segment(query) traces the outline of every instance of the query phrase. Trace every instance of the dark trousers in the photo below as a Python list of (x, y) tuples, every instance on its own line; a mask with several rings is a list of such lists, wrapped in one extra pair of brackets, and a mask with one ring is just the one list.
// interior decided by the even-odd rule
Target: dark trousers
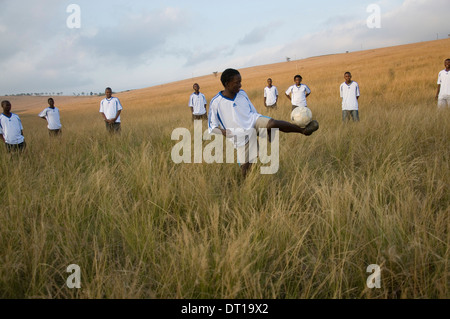
[(345, 123), (347, 122), (352, 118), (354, 122), (358, 122), (360, 121), (359, 116), (359, 111), (357, 110), (348, 111), (350, 110), (344, 110), (343, 113), (343, 122)]
[(52, 137), (57, 137), (62, 135), (62, 130), (60, 129), (56, 130), (49, 130), (49, 136)]
[(193, 121), (198, 120), (204, 120), (208, 119), (208, 116), (206, 112), (204, 115), (194, 115), (194, 114), (192, 115)]
[(26, 145), (25, 140), (23, 143), (17, 144), (7, 144), (6, 142), (6, 148), (9, 153), (14, 152), (21, 152), (25, 150), (26, 149)]
[(112, 134), (119, 133), (121, 132), (121, 123), (114, 123), (112, 124), (106, 123), (106, 128), (108, 132)]

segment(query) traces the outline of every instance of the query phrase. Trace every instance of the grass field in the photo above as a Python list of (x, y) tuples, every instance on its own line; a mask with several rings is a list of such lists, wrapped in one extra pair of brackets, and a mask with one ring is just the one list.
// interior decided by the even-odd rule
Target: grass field
[[(122, 136), (108, 137), (99, 112), (99, 98), (54, 98), (61, 111), (64, 133), (60, 140), (49, 140), (45, 122), (35, 115), (46, 106), (46, 98), (10, 98), (14, 112), (19, 108), (29, 149), (21, 156), (10, 156), (0, 147), (0, 298), (347, 298), (449, 298), (450, 110), (437, 110), (435, 97), (437, 76), (450, 49), (450, 39), (389, 48), (314, 58), (241, 70), (244, 88), (260, 112), (286, 121), (289, 117), (291, 103), (282, 95), (278, 111), (267, 114), (263, 106), (262, 91), (269, 76), (282, 94), (292, 84), (294, 75), (300, 73), (313, 92), (308, 103), (322, 128), (311, 137), (282, 134), (280, 138), (280, 171), (275, 175), (260, 175), (257, 168), (244, 181), (236, 164), (173, 164), (170, 154), (175, 142), (171, 140), (171, 132), (178, 127), (193, 128), (187, 104), (193, 82), (198, 82), (209, 101), (221, 88), (220, 81), (212, 75), (146, 89), (117, 94), (124, 106)], [(360, 111), (361, 123), (342, 126), (339, 87), (345, 71), (351, 71), (361, 88)], [(381, 265), (381, 289), (366, 288), (366, 268), (372, 264)], [(70, 263), (81, 267), (81, 289), (69, 289), (66, 285)]]

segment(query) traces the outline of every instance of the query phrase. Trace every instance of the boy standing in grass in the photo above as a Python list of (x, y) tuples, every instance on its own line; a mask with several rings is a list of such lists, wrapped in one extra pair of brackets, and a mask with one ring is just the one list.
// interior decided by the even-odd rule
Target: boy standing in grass
[(200, 88), (199, 84), (195, 83), (193, 86), (194, 92), (190, 97), (189, 104), (190, 109), (191, 107), (193, 120), (198, 120), (207, 119), (207, 109), (206, 111), (207, 102), (205, 97), (204, 94), (200, 93)]
[(1, 104), (3, 112), (0, 116), (0, 135), (6, 146), (8, 152), (17, 151), (23, 151), (26, 147), (25, 140), (23, 134), (23, 127), (20, 119), (18, 115), (11, 113), (11, 103), (8, 101), (2, 101)]
[(106, 128), (108, 132), (112, 134), (116, 133), (120, 133), (121, 129), (121, 120), (120, 116), (123, 109), (121, 104), (118, 98), (112, 97), (112, 89), (108, 87), (105, 91), (106, 98), (101, 101), (100, 110), (100, 114), (101, 112), (106, 124)]
[(52, 137), (56, 136), (60, 136), (62, 133), (61, 129), (62, 127), (60, 120), (60, 115), (59, 108), (55, 107), (53, 98), (49, 98), (48, 101), (49, 107), (48, 107), (39, 114), (39, 118), (40, 117), (48, 122), (48, 126), (49, 134)]
[(273, 81), (270, 77), (267, 81), (268, 85), (264, 90), (264, 103), (267, 109), (271, 109), (269, 108), (276, 109), (277, 107), (278, 95), (278, 91), (276, 87), (272, 85)]
[(307, 127), (303, 128), (288, 122), (276, 120), (259, 114), (254, 107), (245, 91), (241, 90), (241, 86), (242, 79), (239, 71), (232, 69), (228, 69), (223, 72), (221, 79), (224, 89), (215, 96), (210, 104), (210, 108), (208, 124), (209, 128), (209, 133), (221, 134), (229, 139), (238, 150), (245, 150), (245, 161), (241, 166), (241, 170), (244, 177), (246, 176), (249, 169), (254, 158), (250, 158), (249, 153), (249, 140), (248, 135), (241, 136), (247, 132), (251, 132), (255, 128), (257, 133), (261, 129), (268, 129), (269, 142), (271, 129), (278, 129), (283, 132), (288, 133), (300, 133), (309, 136), (319, 129), (319, 123), (313, 120)]
[(449, 76), (450, 68), (450, 59), (446, 59), (444, 63), (445, 67), (445, 69), (440, 72), (438, 78), (438, 83), (437, 81), (438, 87), (436, 97), (438, 101), (438, 106), (439, 108), (443, 108), (450, 107), (450, 74)]
[(301, 84), (302, 80), (302, 76), (298, 75), (297, 74), (294, 78), (295, 84), (290, 87), (289, 88), (286, 92), (286, 94), (287, 98), (291, 101), (292, 105), (292, 110), (293, 110), (297, 107), (307, 107), (307, 97), (311, 94), (311, 90), (310, 89), (307, 85), (303, 84)]
[(358, 83), (352, 80), (352, 76), (350, 72), (346, 72), (344, 75), (345, 82), (341, 84), (340, 89), (340, 96), (343, 100), (342, 104), (343, 116), (343, 123), (348, 122), (351, 116), (354, 122), (359, 122), (359, 105), (358, 101), (360, 96), (360, 92)]

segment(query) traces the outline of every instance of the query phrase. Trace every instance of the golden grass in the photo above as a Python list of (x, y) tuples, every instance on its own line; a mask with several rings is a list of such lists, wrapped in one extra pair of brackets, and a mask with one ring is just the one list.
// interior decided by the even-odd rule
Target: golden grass
[[(9, 156), (3, 150), (0, 159), (0, 226), (0, 297), (5, 298), (449, 298), (449, 195), (450, 175), (449, 128), (450, 110), (438, 111), (434, 99), (437, 75), (450, 48), (449, 39), (404, 46), (315, 58), (242, 70), (243, 86), (259, 111), (264, 114), (262, 93), (267, 77), (272, 77), (281, 94), (291, 85), (294, 74), (300, 73), (313, 91), (309, 104), (322, 129), (310, 138), (281, 134), (280, 171), (274, 176), (262, 176), (255, 168), (246, 180), (242, 180), (238, 167), (232, 164), (174, 165), (169, 157), (175, 142), (170, 139), (172, 130), (178, 127), (193, 128), (187, 104), (193, 80), (118, 94), (124, 106), (122, 137), (108, 137), (98, 111), (99, 98), (55, 98), (61, 109), (65, 135), (59, 140), (49, 140), (44, 121), (36, 117), (41, 98), (26, 99), (12, 98), (13, 111), (34, 104), (20, 115), (24, 124), (28, 150), (21, 156)], [(339, 89), (345, 71), (350, 71), (361, 87), (361, 123), (342, 126)], [(382, 268), (381, 289), (366, 289), (366, 267), (378, 263)], [(82, 273), (80, 290), (69, 290), (65, 284), (69, 264), (80, 265)], [(212, 75), (196, 79), (209, 100), (221, 89), (219, 80)], [(287, 120), (290, 110), (289, 101), (282, 95), (279, 110), (268, 115)]]

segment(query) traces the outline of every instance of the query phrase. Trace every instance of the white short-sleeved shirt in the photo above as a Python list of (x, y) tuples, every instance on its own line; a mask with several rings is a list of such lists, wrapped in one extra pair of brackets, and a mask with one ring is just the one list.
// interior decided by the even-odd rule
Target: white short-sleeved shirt
[(359, 86), (357, 82), (354, 81), (349, 85), (345, 82), (341, 84), (340, 89), (340, 96), (343, 100), (342, 105), (342, 109), (351, 111), (359, 109), (359, 105), (357, 97), (359, 97), (360, 93)]
[(48, 124), (48, 129), (51, 130), (58, 130), (62, 128), (62, 126), (60, 120), (60, 113), (58, 108), (56, 107), (52, 108), (48, 107), (39, 114), (39, 117), (44, 118), (47, 120)]
[(4, 135), (3, 136), (7, 144), (15, 145), (20, 144), (24, 142), (24, 137), (22, 134), (23, 127), (20, 119), (18, 115), (11, 113), (11, 117), (8, 117), (2, 113), (0, 116), (0, 135)]
[(267, 106), (272, 106), (277, 103), (278, 91), (276, 87), (274, 86), (270, 87), (272, 88), (266, 87), (264, 90), (264, 97), (266, 98), (266, 102)]
[(194, 93), (190, 96), (189, 107), (194, 109), (193, 110), (193, 115), (202, 115), (206, 114), (206, 109), (205, 107), (207, 103), (207, 101), (204, 95), (205, 94), (199, 93), (198, 95)]
[[(106, 98), (101, 101), (100, 106), (100, 113), (104, 113), (107, 119), (110, 120), (115, 118), (120, 110), (123, 110), (122, 106), (118, 98), (112, 97), (109, 99)], [(120, 115), (115, 122), (120, 124), (121, 120)]]
[(292, 105), (299, 106), (307, 106), (307, 102), (306, 97), (307, 94), (311, 94), (311, 90), (310, 89), (307, 85), (303, 84), (299, 85), (301, 86), (294, 85), (290, 87), (289, 88), (286, 92), (287, 95), (291, 95), (291, 101)]
[(446, 71), (445, 69), (439, 73), (438, 80), (437, 84), (440, 84), (441, 86), (439, 96), (439, 98), (447, 97), (450, 96), (450, 71)]
[(220, 128), (231, 131), (237, 138), (228, 138), (234, 145), (236, 147), (244, 146), (255, 132), (254, 130), (256, 122), (262, 115), (258, 113), (248, 97), (245, 91), (241, 90), (236, 96), (234, 100), (224, 97), (221, 92), (214, 97), (211, 102), (208, 123), (210, 135), (215, 128)]

